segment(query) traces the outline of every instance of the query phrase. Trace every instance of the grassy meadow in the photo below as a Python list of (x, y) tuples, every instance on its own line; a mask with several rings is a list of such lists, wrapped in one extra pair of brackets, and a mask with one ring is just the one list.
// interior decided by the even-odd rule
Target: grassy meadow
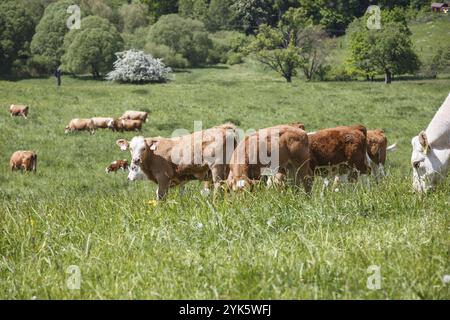
[[(155, 85), (122, 85), (64, 76), (62, 88), (57, 92), (53, 78), (0, 83), (0, 298), (5, 299), (180, 299), (450, 299), (450, 286), (443, 283), (442, 277), (450, 272), (450, 179), (438, 190), (422, 199), (411, 192), (410, 139), (426, 126), (450, 91), (450, 79), (396, 82), (388, 87), (382, 83), (340, 82), (307, 83), (297, 80), (289, 85), (276, 75), (262, 70), (254, 63), (243, 65), (192, 70), (175, 74), (172, 82)], [(251, 193), (204, 197), (200, 193), (201, 183), (190, 183), (183, 197), (173, 188), (167, 200), (154, 207), (147, 203), (155, 198), (156, 185), (146, 180), (128, 184), (125, 173), (106, 175), (104, 169), (111, 161), (131, 157), (114, 146), (120, 137), (130, 138), (135, 134), (100, 131), (91, 136), (87, 133), (64, 134), (64, 128), (72, 117), (119, 116), (127, 109), (148, 110), (151, 118), (142, 131), (144, 136), (169, 136), (177, 128), (193, 129), (193, 121), (202, 120), (204, 128), (232, 120), (244, 129), (259, 128), (295, 121), (302, 121), (310, 131), (332, 126), (363, 123), (368, 128), (384, 128), (391, 143), (398, 142), (398, 152), (388, 155), (387, 178), (379, 184), (372, 180), (368, 187), (358, 184), (342, 186), (340, 191), (322, 190), (320, 179), (316, 180), (312, 197), (290, 190), (261, 189)], [(38, 153), (38, 174), (10, 173), (9, 156), (18, 149), (31, 149)], [(8, 108), (11, 103), (30, 104), (29, 120), (10, 118)], [(69, 290), (65, 282), (71, 275), (66, 271), (73, 264), (81, 270), (81, 286), (79, 290)], [(380, 290), (369, 290), (366, 285), (371, 265), (379, 266), (382, 278)]]

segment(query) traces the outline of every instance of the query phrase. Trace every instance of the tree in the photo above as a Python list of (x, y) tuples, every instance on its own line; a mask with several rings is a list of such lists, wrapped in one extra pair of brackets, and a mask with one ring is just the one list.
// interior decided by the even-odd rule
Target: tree
[(236, 25), (239, 25), (241, 30), (248, 34), (253, 34), (257, 31), (259, 26), (264, 24), (271, 26), (275, 23), (277, 15), (274, 9), (273, 4), (273, 0), (235, 0), (233, 5), (231, 7), (234, 12)]
[(0, 65), (0, 73), (9, 73), (13, 64), (16, 59), (29, 55), (29, 44), (32, 38), (34, 30), (34, 24), (31, 16), (22, 3), (14, 1), (6, 1), (1, 3), (0, 4), (0, 60), (2, 61)]
[(208, 51), (212, 46), (212, 42), (202, 22), (188, 18), (183, 18), (175, 14), (169, 14), (161, 17), (150, 29), (148, 38), (149, 42), (159, 45), (165, 45), (176, 53), (181, 54), (194, 67), (206, 62)]
[(82, 8), (84, 16), (95, 15), (107, 19), (112, 22), (114, 19), (114, 13), (113, 11), (104, 0), (79, 0), (80, 2), (81, 10)]
[(153, 20), (158, 20), (161, 16), (178, 12), (178, 0), (142, 0), (140, 1), (148, 6), (148, 10), (151, 14), (153, 16)]
[(119, 8), (119, 13), (121, 20), (121, 24), (123, 31), (128, 33), (132, 33), (138, 28), (142, 27), (147, 26), (149, 22), (148, 17), (148, 9), (145, 5), (141, 4), (125, 4)]
[(271, 68), (282, 75), (288, 83), (292, 81), (292, 77), (296, 75), (298, 70), (304, 62), (302, 55), (302, 30), (312, 23), (305, 17), (305, 11), (301, 9), (289, 9), (278, 24), (278, 27), (273, 28), (266, 24), (260, 26), (259, 31), (255, 39), (248, 48), (250, 52), (254, 53), (257, 60)]
[(301, 32), (300, 37), (300, 45), (301, 49), (299, 52), (302, 62), (300, 67), (305, 77), (308, 81), (312, 79), (323, 66), (325, 62), (327, 56), (329, 52), (329, 47), (326, 43), (327, 38), (327, 34), (324, 29), (320, 26), (314, 26), (310, 25), (305, 27)]
[(63, 64), (61, 69), (76, 73), (91, 72), (94, 78), (100, 77), (101, 73), (111, 70), (115, 57), (115, 53), (123, 50), (123, 41), (116, 29), (109, 21), (103, 18), (95, 16), (89, 16), (81, 20), (81, 30), (73, 29), (67, 34), (64, 40), (64, 47), (65, 53), (62, 59)]
[(230, 0), (211, 0), (208, 10), (205, 24), (207, 29), (213, 32), (220, 30), (225, 30), (232, 29), (232, 25), (234, 17), (234, 13), (231, 7), (234, 1)]
[(66, 24), (67, 20), (70, 16), (67, 12), (67, 8), (73, 4), (73, 0), (61, 0), (51, 4), (46, 8), (43, 16), (36, 28), (36, 32), (31, 43), (31, 53), (36, 57), (32, 57), (37, 61), (41, 61), (46, 64), (41, 67), (46, 72), (51, 72), (60, 64), (62, 56), (64, 52), (63, 48), (64, 36), (69, 30)]
[(171, 69), (166, 67), (160, 59), (155, 59), (150, 55), (145, 54), (144, 52), (132, 49), (124, 52), (120, 52), (116, 54), (117, 58), (116, 62), (114, 64), (114, 70), (109, 73), (106, 78), (107, 80), (133, 83), (162, 82), (167, 81)]
[(207, 0), (179, 0), (179, 12), (180, 16), (187, 18), (190, 18), (198, 20), (203, 21), (205, 20), (208, 12), (208, 5), (206, 1)]
[(420, 68), (420, 61), (413, 48), (409, 33), (405, 28), (404, 23), (394, 22), (385, 22), (381, 30), (367, 30), (365, 17), (352, 24), (348, 33), (350, 38), (350, 56), (348, 60), (352, 66), (368, 75), (370, 73), (381, 73), (385, 75), (385, 82), (390, 85), (393, 74), (397, 74), (414, 73)]

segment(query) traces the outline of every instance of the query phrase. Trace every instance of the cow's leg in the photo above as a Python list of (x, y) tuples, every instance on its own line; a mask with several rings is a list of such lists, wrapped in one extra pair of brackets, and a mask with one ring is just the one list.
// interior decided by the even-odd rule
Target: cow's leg
[(170, 184), (170, 182), (167, 176), (163, 175), (162, 175), (158, 177), (157, 176), (158, 185), (157, 192), (156, 190), (157, 200), (159, 201), (164, 199), (167, 194)]
[(306, 163), (302, 163), (297, 169), (296, 168), (294, 181), (295, 185), (299, 187), (301, 183), (302, 184), (304, 188), (306, 193), (309, 194), (311, 193), (313, 182), (313, 172), (308, 162), (304, 162)]
[(208, 181), (204, 181), (203, 184), (203, 188), (201, 192), (201, 193), (203, 196), (207, 196), (211, 193), (210, 188), (210, 183), (212, 182)]
[(212, 179), (214, 184), (214, 190), (215, 192), (219, 190), (220, 190), (221, 182), (222, 181), (226, 178), (224, 177), (225, 173), (225, 169), (223, 165), (216, 165), (211, 168)]

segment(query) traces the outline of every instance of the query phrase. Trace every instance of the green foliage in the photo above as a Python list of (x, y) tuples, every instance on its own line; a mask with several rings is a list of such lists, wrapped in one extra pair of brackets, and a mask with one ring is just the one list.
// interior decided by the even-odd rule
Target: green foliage
[[(209, 52), (208, 59), (208, 63), (214, 64), (217, 63), (228, 63), (230, 60), (233, 64), (242, 63), (242, 54), (241, 49), (248, 45), (248, 37), (241, 33), (234, 31), (220, 31), (209, 35), (212, 40), (213, 45)], [(232, 54), (233, 56), (232, 60), (229, 59)]]
[(442, 46), (437, 48), (435, 53), (430, 60), (426, 61), (423, 66), (422, 70), (425, 76), (430, 77), (436, 77), (440, 73), (450, 73), (450, 46)]
[(178, 12), (178, 0), (140, 0), (140, 2), (145, 4), (148, 6), (148, 10), (149, 12), (152, 16), (152, 20), (156, 20), (160, 18), (161, 16)]
[(190, 65), (197, 66), (206, 62), (208, 56), (208, 52), (212, 47), (212, 42), (202, 22), (188, 18), (184, 18), (174, 14), (162, 16), (158, 21), (158, 22), (151, 26), (148, 37), (148, 41), (157, 45), (164, 45), (168, 47), (174, 52), (179, 54), (188, 61)]
[(80, 2), (80, 6), (83, 12), (84, 16), (94, 15), (97, 16), (104, 18), (112, 22), (115, 20), (115, 16), (113, 11), (108, 5), (105, 0), (79, 0)]
[(23, 4), (31, 16), (33, 20), (35, 25), (37, 25), (41, 19), (47, 6), (57, 1), (58, 0), (16, 0), (19, 2)]
[(81, 30), (72, 29), (67, 35), (64, 40), (64, 45), (65, 53), (62, 59), (63, 63), (62, 69), (68, 71), (75, 73), (91, 72), (94, 77), (99, 77), (100, 74), (111, 70), (113, 62), (115, 61), (115, 53), (123, 50), (123, 41), (120, 35), (112, 24), (103, 18), (95, 16), (89, 16), (81, 20)]
[(207, 29), (213, 32), (220, 30), (228, 30), (233, 29), (233, 25), (235, 17), (234, 16), (235, 14), (232, 8), (233, 0), (211, 0), (209, 6), (205, 23)]
[(121, 28), (123, 32), (128, 33), (132, 33), (138, 28), (147, 26), (149, 24), (148, 13), (148, 8), (142, 4), (134, 3), (132, 4), (126, 4), (119, 8), (119, 12), (121, 23)]
[(45, 61), (48, 65), (41, 66), (41, 70), (45, 70), (45, 73), (52, 73), (61, 62), (61, 58), (64, 52), (63, 45), (65, 35), (69, 30), (66, 24), (67, 20), (70, 16), (67, 12), (67, 8), (73, 4), (73, 1), (69, 0), (61, 0), (51, 4), (46, 8), (43, 16), (36, 28), (36, 32), (31, 43), (31, 51), (34, 56), (41, 56), (34, 61)]
[(164, 64), (172, 68), (178, 68), (176, 69), (186, 68), (190, 66), (189, 61), (180, 54), (175, 52), (174, 50), (169, 47), (165, 45), (158, 45), (151, 42), (147, 42), (144, 48), (145, 52), (150, 54), (154, 57), (163, 59)]
[(196, 20), (205, 21), (208, 13), (208, 4), (206, 0), (179, 0), (179, 15), (186, 18), (191, 18)]
[(409, 30), (406, 23), (402, 16), (394, 11), (392, 13), (383, 15), (388, 19), (383, 20), (382, 30), (369, 30), (366, 26), (366, 19), (362, 18), (356, 21), (350, 26), (348, 31), (350, 42), (350, 55), (348, 60), (351, 65), (368, 77), (373, 77), (374, 73), (381, 74), (385, 74), (386, 83), (390, 83), (392, 79), (393, 74), (401, 75), (407, 73), (413, 73), (419, 70), (420, 66), (420, 62), (416, 53), (414, 52)]
[(29, 55), (29, 44), (32, 38), (34, 30), (34, 23), (31, 15), (22, 3), (8, 0), (0, 3), (0, 75), (3, 74), (9, 73), (13, 64), (17, 59), (25, 57)]

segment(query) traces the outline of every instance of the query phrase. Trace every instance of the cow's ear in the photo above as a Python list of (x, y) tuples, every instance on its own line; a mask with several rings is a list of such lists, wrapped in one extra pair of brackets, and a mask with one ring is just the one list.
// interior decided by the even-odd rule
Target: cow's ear
[(150, 150), (152, 151), (156, 151), (157, 147), (157, 142), (152, 142), (150, 145)]
[(428, 152), (430, 148), (427, 137), (426, 132), (422, 131), (419, 135), (419, 142), (421, 145), (423, 149), (424, 154), (428, 154)]
[(129, 146), (129, 142), (127, 140), (123, 139), (120, 139), (116, 141), (116, 145), (118, 145), (121, 150), (124, 151), (128, 150)]

